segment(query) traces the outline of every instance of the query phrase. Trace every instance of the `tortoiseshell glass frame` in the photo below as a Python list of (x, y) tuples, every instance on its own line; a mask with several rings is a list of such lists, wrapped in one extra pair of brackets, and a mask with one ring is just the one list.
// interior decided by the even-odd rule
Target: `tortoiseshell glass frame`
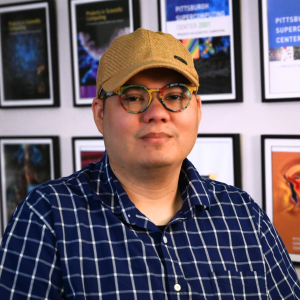
[[(100, 96), (102, 91), (102, 89), (100, 89), (99, 94), (99, 99), (103, 99), (104, 100), (111, 96), (116, 95), (120, 96), (119, 97), (120, 102), (123, 108), (129, 113), (131, 113), (136, 114), (141, 113), (148, 109), (148, 108), (151, 104), (152, 100), (152, 93), (155, 92), (160, 92), (160, 100), (163, 106), (168, 110), (174, 112), (180, 112), (184, 110), (188, 107), (190, 103), (192, 98), (192, 94), (197, 92), (197, 87), (181, 83), (174, 83), (166, 86), (162, 88), (155, 88), (149, 89), (146, 87), (139, 85), (131, 85), (123, 86), (114, 91), (115, 92), (106, 93), (102, 96)], [(136, 87), (145, 89), (148, 92), (149, 96), (149, 100), (147, 106), (143, 109), (137, 112), (129, 110), (123, 105), (121, 95), (125, 89), (132, 87)], [(183, 109), (179, 110), (173, 110), (167, 107), (163, 100), (163, 96), (162, 96), (165, 90), (170, 87), (174, 87), (175, 86), (182, 86), (187, 88), (190, 94), (190, 99), (188, 103)]]

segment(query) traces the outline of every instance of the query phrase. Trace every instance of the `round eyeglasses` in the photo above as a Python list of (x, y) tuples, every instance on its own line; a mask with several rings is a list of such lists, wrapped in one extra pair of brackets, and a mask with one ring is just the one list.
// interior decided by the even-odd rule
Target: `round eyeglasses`
[(191, 101), (192, 94), (196, 92), (197, 87), (184, 84), (180, 83), (174, 83), (162, 88), (157, 88), (149, 89), (143, 86), (137, 85), (133, 85), (123, 86), (111, 93), (106, 93), (99, 98), (104, 100), (113, 95), (118, 95), (121, 104), (126, 111), (130, 113), (141, 113), (145, 111), (150, 105), (153, 99), (152, 94), (154, 92), (159, 92), (160, 96), (159, 98), (163, 106), (168, 110), (174, 112), (180, 112), (186, 109), (189, 105)]

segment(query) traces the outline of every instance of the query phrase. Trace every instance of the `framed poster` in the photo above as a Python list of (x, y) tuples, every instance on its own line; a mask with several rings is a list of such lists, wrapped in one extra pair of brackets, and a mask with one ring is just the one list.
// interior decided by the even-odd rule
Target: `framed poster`
[(73, 153), (73, 160), (74, 172), (77, 171), (81, 169), (90, 163), (93, 162), (99, 161), (102, 157), (105, 151), (105, 147), (103, 137), (73, 137), (72, 139)]
[(0, 96), (0, 108), (37, 107), (52, 107), (59, 106), (59, 87), (58, 72), (56, 26), (55, 9), (53, 0), (40, 1), (0, 6), (0, 77), (1, 81)]
[(240, 19), (240, 0), (158, 0), (160, 28), (163, 31), (171, 34), (181, 41), (190, 51), (194, 59), (195, 67), (198, 73), (200, 86), (198, 92), (200, 95), (203, 103), (236, 102), (243, 102), (242, 79), (241, 44)]
[(261, 135), (262, 161), (262, 171), (263, 203), (263, 207), (282, 239), (293, 262), (300, 262), (300, 135), (296, 136), (282, 135)]
[(49, 180), (60, 177), (59, 138), (55, 136), (33, 137), (0, 137), (0, 160), (1, 192), (2, 203), (1, 208), (1, 215), (3, 228), (4, 230), (12, 214), (17, 206), (27, 194), (30, 191), (38, 185)]
[(73, 76), (74, 102), (74, 106), (90, 106), (93, 100), (96, 96), (96, 79), (99, 61), (104, 52), (115, 38), (121, 35), (130, 33), (139, 27), (139, 4), (138, 0), (69, 0), (70, 25), (71, 37), (72, 60)]
[(240, 134), (198, 134), (198, 136), (194, 147), (187, 158), (193, 163), (202, 177), (206, 177), (218, 181), (241, 188), (242, 184), (241, 175), (240, 143)]
[(264, 0), (259, 1), (260, 25), (260, 35), (262, 83), (262, 102), (289, 101), (300, 101), (300, 87), (299, 83), (300, 65), (300, 6), (298, 0)]

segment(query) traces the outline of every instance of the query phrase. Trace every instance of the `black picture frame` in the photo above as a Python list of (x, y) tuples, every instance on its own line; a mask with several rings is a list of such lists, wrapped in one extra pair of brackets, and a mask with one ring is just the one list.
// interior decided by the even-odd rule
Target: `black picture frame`
[[(277, 0), (269, 2), (265, 0), (258, 1), (259, 11), (260, 48), (262, 98), (262, 102), (277, 102), (300, 101), (300, 87), (299, 83), (300, 63), (300, 35), (289, 31), (289, 26), (293, 27), (295, 25), (299, 26), (300, 20), (294, 23), (294, 16), (300, 16), (300, 6), (297, 0), (287, 3), (282, 0)], [(299, 40), (295, 42), (286, 42), (290, 38)]]
[(198, 134), (195, 145), (191, 152), (187, 158), (194, 164), (200, 175), (241, 188), (242, 188), (241, 165), (240, 134)]
[(1, 225), (3, 233), (11, 215), (16, 207), (29, 191), (39, 184), (52, 179), (59, 178), (61, 173), (60, 166), (60, 161), (59, 136), (0, 136), (0, 197), (1, 201), (0, 212)]
[(43, 1), (25, 2), (12, 4), (0, 5), (0, 71), (1, 75), (0, 98), (0, 108), (15, 108), (56, 107), (60, 106), (59, 91), (59, 78), (56, 27), (56, 21), (55, 4), (54, 0), (41, 0)]
[(105, 150), (104, 140), (102, 136), (95, 137), (89, 136), (91, 137), (72, 137), (72, 141), (73, 163), (73, 168), (74, 172), (75, 172), (81, 169), (91, 162), (95, 162), (101, 159)]
[[(220, 0), (220, 2), (228, 3), (228, 7), (224, 11), (228, 11), (228, 17), (224, 22), (214, 22), (213, 12), (208, 9), (202, 11), (211, 15), (207, 18), (203, 18), (204, 22), (199, 22), (200, 19), (173, 20), (169, 22), (169, 26), (167, 26), (166, 5), (167, 1), (170, 1), (170, 6), (174, 6), (174, 9), (180, 12), (179, 18), (183, 18), (182, 11), (176, 8), (188, 6), (189, 1), (185, 0), (157, 0), (158, 10), (159, 30), (172, 34), (180, 40), (186, 39), (192, 49), (200, 49), (195, 52), (194, 60), (196, 69), (198, 73), (200, 86), (198, 92), (201, 97), (202, 103), (220, 103), (243, 102), (242, 58), (241, 43), (240, 0)], [(207, 44), (213, 48), (211, 56), (207, 57), (209, 52), (201, 56), (201, 48), (205, 46), (208, 50)], [(207, 29), (207, 28), (214, 25), (214, 31)], [(199, 5), (207, 5), (207, 2), (196, 4)], [(175, 12), (172, 18), (178, 18)], [(204, 30), (198, 26), (207, 26)], [(174, 27), (173, 22), (175, 25), (177, 21), (177, 27)], [(233, 39), (233, 47), (227, 46), (232, 44)], [(181, 6), (175, 6), (177, 2)], [(194, 12), (186, 12), (189, 15)], [(225, 25), (219, 28), (220, 24)], [(222, 34), (222, 30), (227, 35)]]
[(262, 169), (262, 191), (263, 207), (282, 239), (293, 262), (300, 263), (300, 203), (300, 190), (298, 185), (300, 184), (300, 135), (261, 135)]
[[(96, 97), (96, 77), (99, 60), (102, 55), (114, 38), (120, 35), (131, 32), (140, 27), (140, 8), (138, 0), (69, 0), (69, 13), (71, 41), (73, 85), (73, 103), (74, 107), (91, 106), (92, 99)], [(115, 11), (115, 13), (105, 13), (108, 11)], [(121, 22), (108, 23), (116, 20)], [(125, 17), (119, 14), (125, 14)], [(109, 24), (115, 24), (114, 27)], [(99, 34), (101, 31), (101, 37)]]

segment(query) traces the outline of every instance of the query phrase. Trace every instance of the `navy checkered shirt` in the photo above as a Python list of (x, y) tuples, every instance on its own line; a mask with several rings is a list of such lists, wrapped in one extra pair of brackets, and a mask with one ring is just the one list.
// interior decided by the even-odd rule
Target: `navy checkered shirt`
[(0, 250), (0, 300), (43, 299), (83, 299), (124, 300), (197, 299), (218, 300), (241, 299), (249, 300), (282, 299), (300, 299), (299, 281), (293, 265), (278, 234), (264, 212), (250, 197), (246, 192), (223, 183), (201, 178), (193, 166), (187, 159), (183, 162), (179, 182), (183, 203), (182, 208), (172, 219), (163, 232), (135, 207), (112, 172), (106, 154), (101, 161), (90, 165), (68, 177), (46, 182), (30, 192), (17, 208), (7, 227)]

